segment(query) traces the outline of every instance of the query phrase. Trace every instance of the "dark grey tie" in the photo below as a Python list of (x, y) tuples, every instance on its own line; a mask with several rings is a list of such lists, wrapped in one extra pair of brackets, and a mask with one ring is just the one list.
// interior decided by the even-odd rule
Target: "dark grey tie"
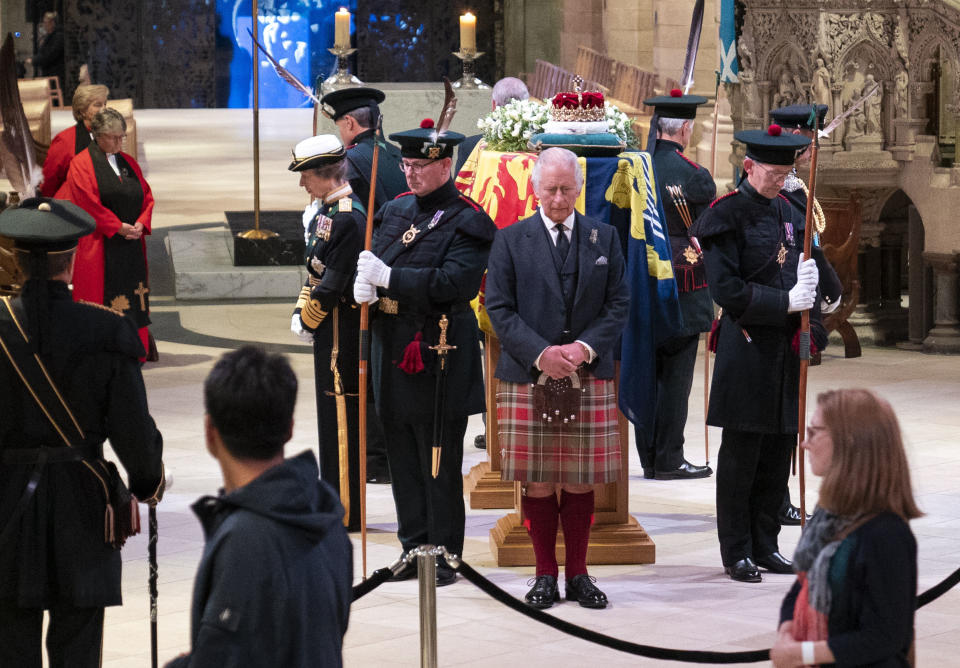
[(565, 229), (563, 224), (557, 224), (555, 228), (557, 232), (556, 246), (561, 259), (565, 259), (569, 249), (570, 243), (565, 234)]

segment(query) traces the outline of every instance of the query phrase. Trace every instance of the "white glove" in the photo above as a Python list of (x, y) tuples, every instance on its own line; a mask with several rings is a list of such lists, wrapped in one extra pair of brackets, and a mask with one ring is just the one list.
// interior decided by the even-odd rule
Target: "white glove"
[(358, 261), (358, 277), (375, 287), (389, 287), (389, 283), (391, 268), (380, 260), (379, 258), (369, 251), (364, 250), (359, 256)]
[(309, 343), (313, 341), (313, 333), (303, 330), (301, 318), (300, 318), (299, 314), (292, 314), (291, 325), (291, 330), (302, 342)]
[(804, 254), (801, 253), (798, 264), (797, 273), (797, 284), (802, 283), (815, 288), (818, 284), (819, 278), (819, 274), (815, 260), (811, 259), (807, 260), (804, 259)]
[(353, 291), (354, 299), (358, 304), (367, 303), (374, 304), (378, 299), (375, 286), (371, 284), (358, 275), (358, 277), (354, 285)]
[(788, 313), (798, 312), (808, 310), (812, 308), (814, 304), (816, 295), (816, 288), (798, 282), (788, 293), (789, 302)]

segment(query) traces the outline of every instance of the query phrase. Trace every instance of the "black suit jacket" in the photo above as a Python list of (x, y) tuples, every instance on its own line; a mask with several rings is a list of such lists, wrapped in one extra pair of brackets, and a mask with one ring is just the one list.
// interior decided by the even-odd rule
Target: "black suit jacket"
[[(539, 212), (498, 232), (490, 254), (486, 282), (485, 305), (502, 348), (495, 374), (497, 378), (512, 382), (529, 382), (535, 371), (534, 362), (546, 347), (559, 343), (565, 329), (565, 306), (559, 276), (555, 268), (543, 220)], [(598, 378), (613, 379), (615, 349), (627, 319), (630, 297), (623, 256), (615, 228), (576, 213), (573, 233), (577, 235), (578, 279), (570, 320), (571, 340), (579, 340), (588, 344), (597, 354), (589, 367)]]

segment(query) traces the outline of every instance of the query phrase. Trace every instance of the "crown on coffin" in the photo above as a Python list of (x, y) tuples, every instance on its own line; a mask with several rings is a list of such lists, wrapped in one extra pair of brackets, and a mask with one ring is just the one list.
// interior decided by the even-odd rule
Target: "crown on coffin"
[(565, 122), (576, 121), (582, 122), (601, 121), (605, 120), (605, 105), (604, 96), (601, 92), (587, 91), (582, 91), (583, 78), (576, 76), (571, 80), (573, 91), (556, 93), (552, 101), (552, 106), (550, 110), (550, 116), (552, 120)]

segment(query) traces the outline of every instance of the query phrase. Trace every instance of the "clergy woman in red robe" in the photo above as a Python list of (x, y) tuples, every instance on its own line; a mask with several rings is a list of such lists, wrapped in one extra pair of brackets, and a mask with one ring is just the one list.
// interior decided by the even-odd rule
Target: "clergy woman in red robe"
[(43, 181), (41, 185), (41, 194), (46, 197), (58, 197), (62, 199), (69, 199), (68, 193), (64, 192), (57, 194), (65, 182), (70, 164), (75, 155), (86, 149), (92, 140), (90, 130), (93, 117), (104, 108), (109, 94), (109, 89), (103, 85), (84, 84), (78, 86), (73, 96), (72, 107), (76, 124), (58, 133), (52, 141), (43, 166)]
[(126, 125), (122, 115), (112, 108), (105, 108), (94, 117), (91, 125), (94, 141), (71, 161), (66, 183), (72, 201), (94, 217), (97, 227), (79, 243), (73, 280), (73, 299), (102, 304), (124, 314), (135, 322), (145, 351), (149, 349), (149, 286), (144, 235), (151, 233), (151, 221), (154, 199), (137, 162), (129, 155), (121, 151)]

